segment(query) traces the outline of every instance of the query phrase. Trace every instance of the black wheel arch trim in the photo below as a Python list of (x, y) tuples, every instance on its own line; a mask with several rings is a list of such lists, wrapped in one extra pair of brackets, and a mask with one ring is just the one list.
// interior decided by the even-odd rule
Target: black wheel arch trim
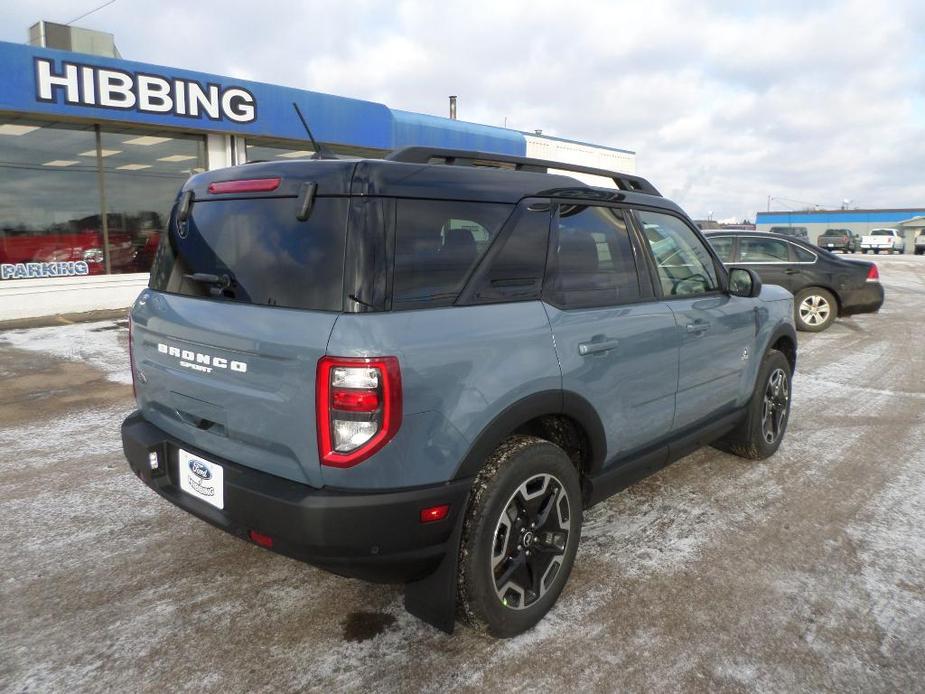
[(769, 350), (783, 337), (787, 337), (793, 344), (793, 352), (792, 359), (787, 358), (791, 365), (791, 373), (795, 372), (797, 360), (797, 350), (798, 344), (797, 335), (795, 327), (785, 323), (777, 326), (771, 334), (765, 349), (765, 353)]
[(603, 424), (595, 409), (584, 397), (571, 391), (549, 390), (531, 394), (506, 407), (486, 426), (470, 446), (453, 479), (470, 478), (477, 474), (484, 462), (497, 446), (521, 426), (539, 417), (550, 415), (564, 415), (574, 420), (584, 429), (590, 449), (587, 458), (587, 473), (594, 473), (602, 467), (606, 454), (606, 438)]

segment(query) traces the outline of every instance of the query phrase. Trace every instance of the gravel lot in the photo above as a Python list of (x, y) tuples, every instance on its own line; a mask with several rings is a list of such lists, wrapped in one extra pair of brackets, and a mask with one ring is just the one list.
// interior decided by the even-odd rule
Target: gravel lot
[(801, 334), (790, 431), (779, 453), (767, 462), (749, 462), (704, 449), (589, 511), (576, 567), (559, 604), (538, 628), (516, 639), (494, 642), (461, 628), (450, 638), (403, 613), (400, 589), (339, 578), (234, 539), (167, 504), (133, 477), (122, 457), (117, 427), (132, 405), (125, 351), (126, 327), (113, 321), (0, 332), (0, 691), (195, 691), (310, 690), (443, 691), (450, 687), (473, 690), (624, 691), (923, 691), (925, 663), (925, 257), (877, 257), (888, 300), (880, 314), (841, 320), (823, 335)]

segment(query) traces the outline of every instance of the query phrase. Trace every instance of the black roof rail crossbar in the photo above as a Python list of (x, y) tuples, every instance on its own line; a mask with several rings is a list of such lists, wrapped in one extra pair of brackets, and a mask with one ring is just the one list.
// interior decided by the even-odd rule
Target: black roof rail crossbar
[(442, 159), (447, 165), (480, 165), (484, 166), (512, 164), (514, 170), (545, 173), (552, 169), (597, 176), (613, 180), (620, 190), (638, 192), (651, 195), (661, 196), (658, 190), (647, 180), (639, 176), (567, 163), (504, 154), (419, 146), (410, 146), (392, 152), (384, 158), (394, 162), (432, 164), (434, 159)]

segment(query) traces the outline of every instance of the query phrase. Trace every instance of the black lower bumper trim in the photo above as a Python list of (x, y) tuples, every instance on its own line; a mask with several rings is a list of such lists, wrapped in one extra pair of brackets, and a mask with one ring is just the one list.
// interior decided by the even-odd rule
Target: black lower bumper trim
[[(141, 480), (168, 501), (215, 526), (248, 541), (251, 529), (273, 538), (272, 550), (343, 575), (376, 582), (406, 582), (420, 579), (435, 570), (448, 550), (456, 553), (457, 547), (449, 548), (455, 526), (463, 517), (472, 479), (457, 480), (441, 485), (387, 492), (359, 492), (319, 489), (251, 469), (200, 451), (171, 437), (135, 412), (122, 425), (123, 448), (131, 468)], [(178, 451), (180, 447), (224, 467), (224, 509), (220, 510), (181, 490), (178, 481)], [(420, 523), (420, 509), (441, 504), (451, 505), (447, 518), (433, 523)], [(166, 465), (155, 471), (150, 470), (149, 454), (156, 450)]]
[(844, 316), (875, 312), (882, 307), (884, 300), (884, 290), (880, 282), (871, 282), (860, 288), (841, 291), (840, 297), (841, 301), (840, 314)]

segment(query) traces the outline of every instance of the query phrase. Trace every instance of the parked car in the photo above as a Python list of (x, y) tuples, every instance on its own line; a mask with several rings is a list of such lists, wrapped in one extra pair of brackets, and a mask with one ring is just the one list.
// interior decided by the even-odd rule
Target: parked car
[(855, 253), (860, 247), (860, 237), (849, 229), (827, 229), (818, 239), (816, 245), (831, 252), (839, 250), (845, 253)]
[[(179, 193), (149, 281), (131, 311), (130, 358), (138, 409), (121, 426), (125, 456), (142, 481), (173, 504), (242, 539), (347, 576), (404, 583), (407, 610), (450, 632), (457, 616), (499, 637), (511, 636), (534, 626), (556, 601), (573, 567), (584, 509), (708, 442), (746, 458), (762, 459), (775, 453), (787, 429), (796, 346), (791, 294), (767, 285), (748, 267), (727, 271), (689, 218), (643, 178), (570, 165), (478, 152), (409, 148), (382, 160), (302, 160), (253, 164), (192, 176)], [(547, 168), (610, 177), (620, 189), (594, 188)], [(210, 553), (211, 536), (197, 539), (197, 552)]]
[(860, 247), (865, 255), (869, 250), (878, 255), (881, 251), (892, 253), (898, 252), (905, 253), (905, 240), (901, 232), (893, 228), (880, 228), (871, 230), (871, 233), (862, 237)]
[(914, 240), (914, 251), (916, 255), (920, 255), (925, 254), (925, 230), (919, 232), (916, 236)]
[(879, 279), (879, 270), (873, 262), (844, 259), (832, 253), (796, 239), (783, 239), (770, 233), (754, 232), (705, 232), (706, 237), (728, 267), (747, 267), (757, 271), (763, 283), (781, 286), (793, 293), (796, 326), (800, 330), (818, 332), (829, 328), (837, 317), (878, 311), (884, 302), (884, 291)]
[(785, 235), (800, 239), (808, 242), (809, 240), (807, 228), (804, 226), (772, 226), (769, 231), (772, 233)]

